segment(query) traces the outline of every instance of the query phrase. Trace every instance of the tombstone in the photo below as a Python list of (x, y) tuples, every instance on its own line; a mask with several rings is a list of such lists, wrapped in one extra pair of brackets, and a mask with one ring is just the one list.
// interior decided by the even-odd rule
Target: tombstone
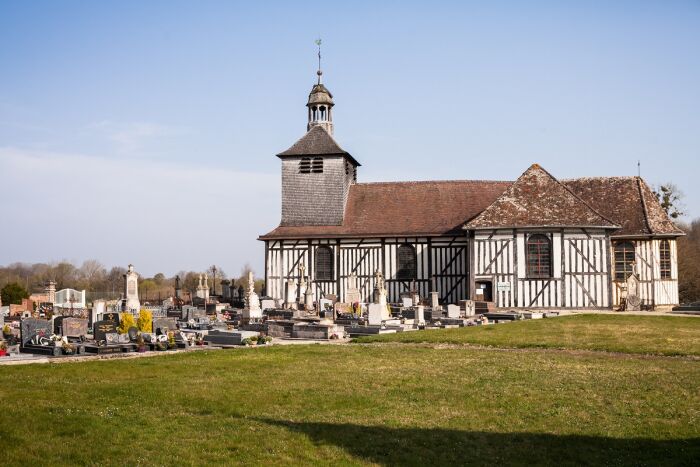
[(319, 312), (322, 312), (326, 310), (332, 310), (334, 309), (333, 305), (334, 303), (332, 300), (325, 298), (319, 300)]
[(21, 320), (20, 331), (20, 341), (22, 347), (30, 343), (33, 338), (38, 335), (43, 336), (47, 338), (51, 336), (52, 332), (52, 326), (50, 321), (48, 320), (33, 318), (25, 318)]
[(63, 335), (63, 321), (68, 317), (62, 316), (58, 316), (53, 319), (53, 333), (57, 335)]
[(115, 332), (111, 332), (109, 333), (105, 333), (105, 337), (104, 339), (107, 345), (115, 345), (120, 343), (119, 340), (119, 334)]
[(275, 300), (274, 300), (270, 298), (266, 298), (261, 300), (261, 306), (262, 310), (267, 310), (276, 308)]
[(86, 336), (88, 333), (88, 320), (80, 318), (65, 318), (62, 323), (62, 335), (66, 337), (77, 337)]
[(120, 317), (119, 313), (113, 312), (107, 312), (102, 315), (102, 320), (109, 321), (113, 321), (117, 327), (119, 326), (120, 322)]
[(157, 318), (153, 319), (152, 326), (153, 331), (157, 334), (164, 334), (168, 331), (177, 331), (177, 320), (174, 318)]
[(307, 311), (313, 311), (315, 307), (314, 306), (314, 295), (312, 289), (312, 287), (308, 287), (304, 295), (304, 309)]
[(639, 295), (639, 279), (637, 275), (633, 272), (627, 279), (626, 284), (627, 293), (626, 294), (626, 311), (639, 311), (641, 307), (641, 299)]
[(106, 334), (111, 333), (117, 333), (117, 326), (115, 322), (110, 320), (102, 320), (94, 323), (93, 328), (93, 333), (95, 341), (101, 341), (106, 340)]
[(460, 309), (464, 311), (465, 316), (469, 317), (470, 316), (474, 316), (475, 314), (475, 302), (472, 300), (461, 300), (460, 302), (459, 300)]
[(346, 303), (352, 304), (361, 302), (361, 296), (360, 291), (357, 284), (357, 276), (353, 273), (348, 277), (347, 282), (344, 299)]
[(127, 272), (124, 276), (125, 280), (125, 292), (124, 296), (126, 300), (126, 311), (137, 312), (140, 310), (140, 303), (138, 295), (138, 274), (134, 270), (133, 265), (129, 264)]
[(284, 308), (291, 308), (295, 306), (296, 300), (296, 285), (294, 280), (289, 280), (285, 282), (285, 299)]
[(461, 308), (457, 305), (452, 304), (448, 304), (447, 307), (447, 317), (450, 318), (459, 318), (461, 313)]
[(425, 319), (424, 315), (425, 311), (424, 307), (419, 305), (415, 308), (414, 325), (418, 326), (419, 325), (424, 325), (425, 323)]
[(386, 306), (387, 302), (386, 296), (387, 292), (385, 288), (385, 284), (383, 275), (381, 271), (377, 269), (375, 272), (375, 282), (373, 296), (373, 300), (375, 304)]
[(368, 312), (368, 325), (381, 325), (383, 320), (386, 313), (386, 305), (383, 305), (374, 303), (369, 305)]
[(436, 309), (440, 308), (439, 301), (439, 296), (438, 292), (430, 292), (430, 298), (431, 308)]
[(405, 296), (403, 297), (402, 298), (402, 306), (405, 308), (409, 308), (413, 306), (413, 299), (410, 297)]
[(253, 319), (262, 319), (262, 312), (259, 299), (254, 290), (254, 284), (253, 273), (249, 270), (248, 275), (247, 287), (245, 301), (245, 307), (242, 313), (243, 318), (248, 320)]
[(127, 333), (131, 341), (135, 341), (137, 339), (138, 335), (138, 328), (132, 326), (132, 327), (129, 328)]
[(89, 324), (91, 325), (95, 323), (100, 315), (105, 313), (106, 309), (106, 302), (103, 300), (96, 300), (93, 302), (93, 306), (91, 310)]

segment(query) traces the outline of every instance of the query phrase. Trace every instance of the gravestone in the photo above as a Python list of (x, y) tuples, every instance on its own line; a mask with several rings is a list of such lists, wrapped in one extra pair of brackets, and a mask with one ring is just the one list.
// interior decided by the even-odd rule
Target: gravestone
[(62, 335), (66, 337), (77, 337), (86, 336), (88, 333), (88, 320), (79, 318), (65, 318), (62, 323)]
[(117, 326), (115, 322), (110, 320), (102, 320), (96, 322), (93, 327), (93, 333), (95, 341), (101, 341), (106, 340), (106, 333), (117, 333)]
[(294, 280), (289, 280), (285, 282), (285, 299), (284, 308), (290, 308), (295, 307), (296, 301), (296, 285)]
[(639, 311), (641, 307), (641, 300), (639, 294), (639, 279), (637, 275), (633, 272), (627, 279), (626, 284), (626, 311)]
[(304, 309), (307, 311), (313, 311), (314, 309), (314, 294), (312, 290), (312, 287), (308, 287), (304, 295)]
[(157, 334), (161, 333), (162, 335), (168, 331), (177, 331), (177, 320), (174, 318), (157, 318), (153, 319), (152, 326), (153, 331)]
[(440, 307), (439, 302), (439, 296), (438, 292), (430, 292), (430, 296), (431, 306), (433, 309), (437, 309)]
[(32, 318), (25, 318), (21, 320), (20, 331), (20, 341), (22, 346), (29, 344), (34, 337), (38, 335), (43, 336), (47, 338), (51, 336), (52, 332), (52, 326), (50, 321), (48, 320)]
[(124, 276), (125, 278), (125, 289), (126, 311), (137, 312), (140, 310), (140, 303), (138, 295), (138, 274), (134, 270), (133, 265), (129, 264), (127, 272)]
[(128, 330), (128, 334), (129, 338), (131, 341), (135, 341), (137, 339), (138, 335), (138, 328), (131, 326)]
[(415, 310), (414, 324), (418, 326), (419, 325), (424, 325), (425, 323), (425, 318), (424, 316), (425, 310), (423, 306), (417, 306)]
[(460, 316), (461, 311), (459, 305), (449, 304), (447, 306), (447, 317), (450, 318), (459, 318)]
[(461, 300), (459, 302), (461, 310), (463, 310), (465, 315), (467, 317), (476, 315), (475, 314), (475, 302), (472, 300)]
[(119, 344), (119, 334), (115, 332), (111, 332), (109, 333), (105, 333), (105, 340), (107, 345), (114, 345)]
[(63, 321), (68, 317), (62, 316), (58, 316), (53, 319), (53, 333), (59, 335), (63, 335)]
[(352, 304), (337, 302), (334, 306), (336, 313), (341, 314), (339, 313), (348, 314), (352, 314), (353, 310), (352, 309)]
[(254, 282), (253, 273), (249, 270), (247, 280), (247, 287), (245, 299), (245, 307), (242, 313), (242, 317), (247, 320), (254, 319), (262, 319), (262, 312), (258, 296), (254, 290)]
[(385, 307), (387, 303), (387, 291), (385, 287), (385, 282), (384, 277), (381, 271), (377, 269), (375, 272), (375, 280), (373, 296), (373, 300), (375, 304), (381, 305)]
[(273, 299), (266, 298), (266, 299), (261, 300), (261, 306), (262, 310), (267, 310), (276, 308), (275, 300)]
[(368, 325), (381, 325), (386, 313), (386, 305), (383, 305), (374, 303), (369, 305), (368, 312)]
[(348, 277), (347, 281), (347, 285), (345, 291), (344, 301), (352, 305), (352, 304), (361, 302), (361, 298), (360, 291), (357, 284), (357, 276), (353, 273)]
[(413, 306), (413, 299), (410, 297), (402, 297), (402, 304), (404, 308), (409, 308)]
[(114, 322), (117, 327), (119, 326), (120, 322), (120, 317), (119, 313), (113, 312), (107, 312), (102, 315), (102, 320), (105, 321), (110, 321)]

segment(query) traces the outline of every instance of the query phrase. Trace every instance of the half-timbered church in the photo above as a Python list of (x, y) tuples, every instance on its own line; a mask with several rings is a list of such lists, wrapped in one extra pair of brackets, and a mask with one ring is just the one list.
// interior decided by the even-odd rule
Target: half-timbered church
[(515, 181), (460, 180), (371, 183), (358, 183), (360, 163), (333, 139), (333, 96), (321, 81), (320, 76), (309, 95), (307, 133), (288, 149), (278, 154), (282, 168), (282, 207), (280, 226), (259, 238), (265, 243), (265, 275), (267, 295), (283, 300), (286, 284), (298, 284), (304, 276), (316, 299), (331, 293), (344, 302), (349, 277), (356, 282), (365, 301), (371, 301), (377, 271), (383, 273), (389, 301), (399, 302), (401, 293), (414, 289), (423, 297), (436, 290), (443, 305), (465, 299), (493, 301), (497, 308), (558, 308), (607, 309), (620, 306), (625, 285), (632, 274), (638, 280), (639, 298), (649, 308), (678, 304), (676, 238), (683, 234), (666, 215), (649, 186), (639, 177), (605, 177), (559, 180), (535, 163)]

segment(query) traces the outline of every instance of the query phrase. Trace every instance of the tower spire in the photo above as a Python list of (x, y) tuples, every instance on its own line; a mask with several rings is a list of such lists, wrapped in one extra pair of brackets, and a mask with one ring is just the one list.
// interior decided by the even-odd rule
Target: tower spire
[(317, 73), (318, 79), (317, 84), (321, 84), (321, 78), (322, 74), (321, 65), (321, 47), (322, 41), (320, 37), (315, 41), (315, 43), (318, 47), (318, 68)]

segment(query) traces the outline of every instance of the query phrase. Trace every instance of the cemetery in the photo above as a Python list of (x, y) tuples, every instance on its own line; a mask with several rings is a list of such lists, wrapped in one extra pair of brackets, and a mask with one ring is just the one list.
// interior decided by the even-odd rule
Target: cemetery
[(244, 290), (242, 308), (218, 301), (218, 297), (209, 293), (207, 276), (200, 277), (197, 299), (190, 305), (174, 296), (165, 300), (163, 306), (141, 307), (138, 295), (138, 275), (130, 264), (125, 277), (123, 298), (117, 302), (118, 306), (107, 307), (103, 301), (96, 301), (90, 311), (72, 314), (73, 309), (56, 307), (52, 316), (38, 313), (17, 317), (3, 325), (3, 355), (14, 357), (24, 354), (40, 355), (53, 358), (155, 352), (274, 344), (286, 341), (330, 341), (347, 342), (350, 338), (506, 323), (519, 320), (557, 317), (559, 312), (515, 311), (495, 311), (489, 302), (462, 300), (457, 304), (441, 305), (435, 292), (421, 298), (414, 284), (402, 295), (400, 303), (389, 303), (382, 271), (375, 271), (375, 285), (371, 303), (362, 303), (356, 277), (351, 274), (344, 295), (355, 302), (341, 303), (332, 295), (325, 295), (316, 301), (304, 277), (305, 267), (303, 263), (298, 266), (301, 281), (288, 283), (284, 300), (258, 296), (254, 290), (254, 276), (249, 274), (248, 287)]

